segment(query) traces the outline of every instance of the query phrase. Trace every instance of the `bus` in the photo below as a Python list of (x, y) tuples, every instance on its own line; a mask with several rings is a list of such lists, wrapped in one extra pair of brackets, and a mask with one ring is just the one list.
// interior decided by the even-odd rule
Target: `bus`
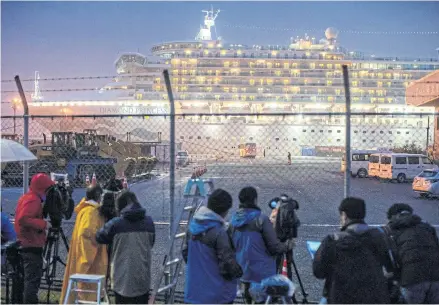
[(255, 158), (256, 156), (256, 143), (243, 143), (245, 144), (241, 144), (237, 147), (239, 148), (239, 153), (241, 158)]

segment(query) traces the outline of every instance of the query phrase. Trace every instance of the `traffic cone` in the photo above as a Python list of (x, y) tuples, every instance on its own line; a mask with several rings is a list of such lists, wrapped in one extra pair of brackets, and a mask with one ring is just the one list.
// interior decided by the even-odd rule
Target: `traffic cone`
[(123, 182), (123, 187), (124, 189), (128, 189), (128, 184), (127, 179), (124, 175)]
[(98, 185), (97, 184), (96, 174), (94, 172), (93, 174), (91, 184), (94, 186)]
[(86, 182), (85, 180), (86, 186), (88, 186), (90, 185), (90, 178), (88, 174), (86, 176)]
[(287, 261), (288, 260), (284, 259), (282, 270), (282, 275), (286, 276), (287, 277), (288, 277), (287, 262)]

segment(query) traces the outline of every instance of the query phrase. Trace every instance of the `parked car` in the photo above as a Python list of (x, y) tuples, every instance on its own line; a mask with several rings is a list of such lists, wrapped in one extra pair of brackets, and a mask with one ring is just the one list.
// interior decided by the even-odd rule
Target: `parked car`
[(178, 166), (183, 166), (183, 167), (188, 165), (189, 163), (189, 155), (187, 151), (178, 151), (176, 157), (176, 162)]
[(421, 197), (439, 196), (439, 170), (433, 170), (429, 169), (425, 170), (415, 177), (412, 186), (413, 191), (417, 192)]

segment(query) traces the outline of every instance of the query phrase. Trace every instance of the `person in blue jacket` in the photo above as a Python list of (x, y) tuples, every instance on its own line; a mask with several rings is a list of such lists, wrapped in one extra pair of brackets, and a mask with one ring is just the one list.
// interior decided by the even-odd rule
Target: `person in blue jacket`
[(237, 294), (237, 279), (242, 276), (242, 271), (236, 260), (236, 254), (231, 237), (224, 219), (232, 205), (232, 198), (229, 193), (221, 189), (217, 189), (209, 196), (207, 207), (203, 206), (198, 209), (189, 224), (187, 235), (186, 244), (183, 250), (183, 256), (186, 262), (184, 301), (189, 304), (232, 304)]
[(233, 215), (231, 223), (233, 232), (233, 238), (234, 244), (237, 250), (237, 260), (243, 270), (243, 275), (240, 280), (244, 285), (244, 297), (246, 304), (252, 304), (252, 299), (249, 290), (251, 283), (260, 283), (263, 279), (277, 274), (276, 265), (276, 255), (291, 251), (293, 247), (293, 242), (289, 240), (284, 243), (280, 242), (276, 235), (275, 231), (269, 217), (263, 214), (257, 204), (257, 192), (255, 188), (251, 187), (245, 187), (240, 191), (239, 196), (240, 203), (239, 208)]
[[(6, 213), (1, 212), (1, 241), (2, 249), (3, 251), (3, 245), (7, 243), (8, 242), (15, 241), (17, 237), (15, 232), (14, 227)], [(6, 258), (2, 251), (1, 260), (1, 266), (5, 265), (6, 261)]]

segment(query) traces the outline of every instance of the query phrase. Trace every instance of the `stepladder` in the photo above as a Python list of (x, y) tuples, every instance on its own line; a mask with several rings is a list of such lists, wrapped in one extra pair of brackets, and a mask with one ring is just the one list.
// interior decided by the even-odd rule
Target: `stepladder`
[(213, 181), (209, 179), (189, 179), (184, 190), (183, 200), (175, 223), (169, 225), (173, 226), (171, 236), (170, 245), (167, 253), (164, 257), (162, 265), (160, 266), (158, 278), (153, 289), (149, 302), (149, 304), (154, 304), (158, 295), (164, 295), (164, 304), (170, 304), (174, 303), (175, 290), (176, 290), (178, 281), (184, 261), (182, 253), (184, 247), (186, 243), (188, 226), (193, 216), (200, 206), (205, 204), (208, 197), (214, 189)]
[[(109, 300), (107, 291), (106, 286), (106, 279), (105, 275), (78, 274), (74, 274), (70, 276), (68, 286), (63, 303), (64, 304), (109, 304)], [(72, 291), (74, 295), (74, 299), (72, 302), (71, 297), (70, 299)], [(102, 296), (105, 301), (101, 302)], [(85, 296), (84, 298), (80, 299), (80, 296)], [(90, 289), (94, 286), (95, 290)], [(80, 288), (78, 284), (82, 284)]]

